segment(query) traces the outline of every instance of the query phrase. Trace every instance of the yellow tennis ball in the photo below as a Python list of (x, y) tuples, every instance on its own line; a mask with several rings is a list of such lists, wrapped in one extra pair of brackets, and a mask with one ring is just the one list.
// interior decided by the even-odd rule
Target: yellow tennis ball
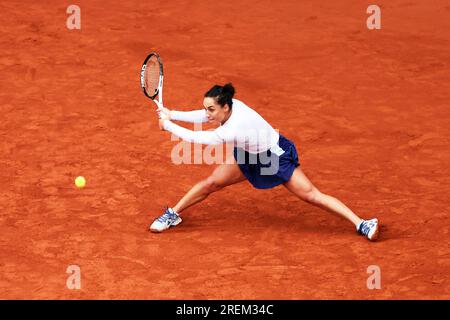
[(78, 176), (75, 180), (75, 184), (78, 188), (82, 188), (85, 187), (86, 183), (86, 181), (84, 177), (80, 176)]

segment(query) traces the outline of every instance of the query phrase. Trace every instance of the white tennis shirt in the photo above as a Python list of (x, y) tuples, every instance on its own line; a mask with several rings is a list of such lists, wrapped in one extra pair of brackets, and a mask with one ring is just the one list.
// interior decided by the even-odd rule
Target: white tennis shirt
[[(212, 131), (192, 131), (178, 125), (168, 120), (164, 122), (164, 129), (186, 141), (201, 144), (215, 144), (232, 143), (250, 153), (260, 153), (269, 150), (279, 155), (284, 152), (278, 145), (279, 133), (265, 120), (255, 111), (237, 99), (233, 99), (232, 112), (227, 121), (222, 125)], [(185, 112), (177, 111), (172, 111), (171, 118), (175, 120), (189, 122), (207, 122), (206, 109)]]

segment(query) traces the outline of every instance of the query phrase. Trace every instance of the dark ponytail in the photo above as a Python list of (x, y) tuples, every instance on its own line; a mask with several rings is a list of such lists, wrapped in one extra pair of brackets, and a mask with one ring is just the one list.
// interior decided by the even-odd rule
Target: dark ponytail
[(226, 104), (230, 105), (229, 106), (231, 110), (233, 101), (232, 100), (235, 93), (235, 89), (231, 83), (228, 83), (223, 86), (217, 85), (213, 86), (210, 90), (206, 92), (204, 96), (214, 98), (217, 103), (223, 107)]

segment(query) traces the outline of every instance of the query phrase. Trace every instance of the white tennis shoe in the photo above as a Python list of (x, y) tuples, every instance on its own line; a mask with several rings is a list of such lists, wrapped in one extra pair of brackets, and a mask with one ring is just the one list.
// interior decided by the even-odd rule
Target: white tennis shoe
[(158, 218), (151, 224), (150, 229), (153, 232), (158, 232), (156, 233), (162, 232), (168, 229), (173, 226), (175, 226), (181, 223), (182, 221), (181, 217), (175, 212), (174, 212), (172, 208), (166, 208), (163, 214)]
[(357, 229), (358, 233), (362, 235), (367, 237), (369, 240), (374, 241), (378, 238), (379, 230), (378, 223), (378, 219), (374, 218), (375, 219), (367, 220), (362, 220)]

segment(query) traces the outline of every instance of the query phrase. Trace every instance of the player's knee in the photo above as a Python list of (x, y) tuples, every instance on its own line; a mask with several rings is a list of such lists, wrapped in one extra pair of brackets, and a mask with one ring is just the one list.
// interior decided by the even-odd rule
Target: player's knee
[(209, 194), (210, 193), (215, 192), (223, 188), (222, 184), (213, 176), (209, 176), (204, 182), (204, 191)]
[(319, 190), (313, 187), (311, 189), (304, 193), (303, 198), (303, 200), (309, 203), (314, 204), (318, 203), (320, 200), (320, 198), (321, 194)]

